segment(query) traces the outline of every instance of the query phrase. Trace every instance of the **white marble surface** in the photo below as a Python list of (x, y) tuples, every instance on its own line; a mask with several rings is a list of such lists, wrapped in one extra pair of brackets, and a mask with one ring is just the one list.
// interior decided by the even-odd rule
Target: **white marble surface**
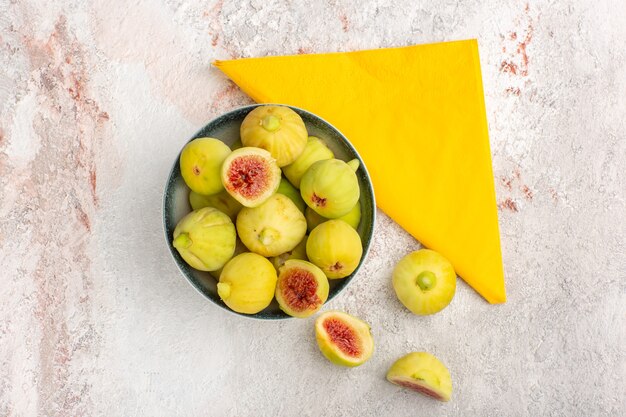
[[(160, 0), (62, 1), (0, 0), (0, 385), (0, 416), (406, 416), (626, 416), (626, 4), (621, 0), (457, 1), (210, 1)], [(311, 320), (260, 322), (233, 316), (207, 302), (182, 279), (166, 251), (161, 224), (161, 199), (165, 178), (176, 153), (191, 134), (212, 117), (250, 100), (209, 64), (213, 59), (397, 46), (474, 37), (479, 38), (509, 300), (503, 306), (490, 306), (461, 281), (452, 305), (435, 317), (417, 318), (401, 308), (391, 289), (390, 274), (397, 259), (420, 245), (384, 215), (379, 216), (371, 257), (352, 285), (326, 308), (344, 309), (371, 322), (377, 351), (369, 363), (353, 370), (335, 368), (317, 352)], [(429, 350), (450, 367), (454, 383), (453, 401), (444, 405), (402, 390), (383, 379), (392, 360), (411, 350)]]

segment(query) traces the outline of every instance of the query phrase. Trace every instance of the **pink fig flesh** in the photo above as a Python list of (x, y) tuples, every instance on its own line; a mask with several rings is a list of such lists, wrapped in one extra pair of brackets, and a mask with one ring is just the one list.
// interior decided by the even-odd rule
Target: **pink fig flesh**
[(344, 354), (353, 357), (357, 357), (361, 355), (361, 348), (358, 336), (352, 328), (341, 320), (334, 317), (330, 317), (324, 321), (323, 325), (332, 343), (338, 347)]

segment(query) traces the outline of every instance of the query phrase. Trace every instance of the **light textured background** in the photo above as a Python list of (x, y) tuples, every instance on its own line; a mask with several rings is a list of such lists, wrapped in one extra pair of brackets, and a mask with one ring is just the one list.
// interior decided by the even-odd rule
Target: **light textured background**
[[(271, 1), (209, 2), (174, 0), (48, 1), (0, 1), (0, 416), (284, 416), (307, 415), (344, 416), (626, 416), (626, 4), (623, 0), (517, 1)], [(210, 304), (183, 280), (166, 251), (161, 224), (161, 197), (166, 176), (175, 155), (189, 136), (212, 117), (250, 100), (209, 64), (214, 59), (397, 46), (474, 37), (479, 38), (509, 300), (504, 306), (490, 306), (460, 280), (454, 302), (440, 314), (425, 319), (410, 315), (396, 300), (389, 281), (395, 261), (420, 245), (380, 212), (371, 256), (355, 281), (326, 308), (343, 309), (370, 321), (378, 348), (373, 358), (359, 369), (338, 369), (321, 357), (314, 342), (313, 319), (265, 322), (242, 319)], [(454, 380), (453, 401), (444, 405), (397, 388), (383, 379), (393, 359), (411, 350), (430, 350), (448, 365)]]

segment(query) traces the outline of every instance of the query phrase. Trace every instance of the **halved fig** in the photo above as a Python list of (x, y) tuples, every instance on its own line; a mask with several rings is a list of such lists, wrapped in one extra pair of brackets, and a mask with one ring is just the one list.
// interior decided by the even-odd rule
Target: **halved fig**
[(412, 352), (399, 359), (392, 365), (387, 374), (387, 380), (392, 383), (412, 390), (431, 397), (441, 401), (449, 401), (452, 393), (452, 383), (450, 374), (445, 365), (434, 356), (426, 352)]
[(220, 175), (220, 171), (224, 160), (231, 152), (230, 148), (218, 139), (212, 138), (197, 138), (186, 144), (182, 151), (179, 159), (181, 174), (185, 182), (190, 189), (200, 194), (208, 195), (217, 193), (224, 189)]
[(319, 347), (323, 355), (334, 364), (350, 367), (356, 367), (366, 362), (372, 356), (374, 349), (374, 342), (371, 333), (370, 326), (365, 322), (355, 317), (343, 312), (337, 311), (329, 311), (322, 314), (317, 318), (315, 323), (316, 339)]
[(254, 207), (258, 206), (264, 202), (275, 193), (280, 183), (281, 177), (281, 172), (275, 160), (268, 151), (258, 148), (244, 147), (233, 151), (224, 161), (222, 166), (221, 177), (224, 186), (227, 192), (236, 200), (246, 207)]
[(306, 232), (306, 221), (302, 213), (289, 198), (281, 194), (275, 194), (258, 207), (250, 208), (246, 207), (242, 209), (237, 217), (236, 226), (239, 237), (247, 248), (251, 251), (267, 257), (276, 256), (293, 249), (301, 242)]
[(241, 140), (244, 146), (256, 147), (266, 149), (276, 159), (278, 166), (282, 167), (292, 163), (303, 151), (306, 145), (308, 134), (302, 118), (294, 111), (288, 107), (266, 105), (255, 108), (244, 119), (240, 128)]
[(287, 314), (294, 317), (303, 318), (307, 317), (318, 311), (327, 300), (329, 291), (329, 285), (328, 280), (323, 272), (318, 267), (307, 261), (291, 259), (293, 260), (287, 260), (279, 270), (275, 296), (280, 308)]

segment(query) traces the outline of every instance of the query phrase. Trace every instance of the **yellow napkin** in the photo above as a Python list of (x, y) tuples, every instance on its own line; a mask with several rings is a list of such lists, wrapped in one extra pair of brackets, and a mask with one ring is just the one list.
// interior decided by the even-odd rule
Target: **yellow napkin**
[(500, 247), (496, 204), (477, 42), (473, 40), (462, 41), (345, 53), (317, 54), (240, 59), (214, 62), (219, 68), (257, 102), (283, 103), (303, 108), (321, 116), (342, 131), (355, 146), (364, 160), (373, 181), (378, 207), (426, 246), (440, 252), (450, 260), (460, 276), (490, 303), (502, 303), (506, 299)]

